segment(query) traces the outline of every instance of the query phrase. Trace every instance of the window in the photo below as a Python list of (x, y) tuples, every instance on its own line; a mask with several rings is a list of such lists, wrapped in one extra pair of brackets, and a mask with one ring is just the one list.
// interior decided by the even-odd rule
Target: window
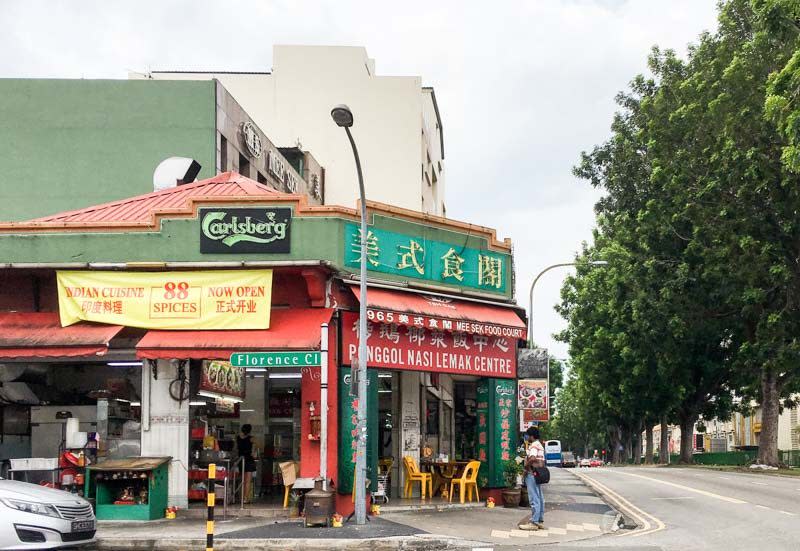
[(259, 172), (257, 172), (257, 181), (262, 184), (267, 184), (267, 180), (266, 177)]
[(250, 178), (250, 162), (245, 156), (240, 153), (239, 156), (239, 173), (244, 176)]
[(225, 172), (229, 170), (228, 163), (228, 155), (227, 151), (228, 145), (227, 140), (224, 136), (220, 135), (220, 143), (219, 172)]

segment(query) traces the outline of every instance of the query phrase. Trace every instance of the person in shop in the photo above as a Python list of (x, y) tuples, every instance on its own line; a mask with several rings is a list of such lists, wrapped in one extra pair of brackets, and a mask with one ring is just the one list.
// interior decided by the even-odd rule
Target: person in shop
[(519, 528), (525, 530), (537, 530), (544, 529), (543, 519), (544, 511), (544, 500), (540, 484), (539, 484), (535, 475), (535, 469), (540, 468), (545, 466), (545, 451), (544, 446), (541, 441), (540, 432), (537, 427), (529, 427), (526, 432), (525, 484), (527, 489), (531, 510), (531, 515), (530, 520), (526, 523), (520, 523)]
[(243, 491), (246, 504), (251, 502), (253, 473), (256, 472), (256, 463), (253, 454), (253, 441), (251, 433), (253, 427), (249, 424), (244, 424), (241, 428), (241, 432), (236, 438), (236, 445), (239, 458), (244, 459), (243, 470)]

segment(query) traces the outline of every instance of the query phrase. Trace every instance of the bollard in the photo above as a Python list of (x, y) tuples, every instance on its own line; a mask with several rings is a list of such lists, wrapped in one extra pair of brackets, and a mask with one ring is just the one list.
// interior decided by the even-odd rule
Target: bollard
[(214, 547), (213, 541), (214, 533), (214, 518), (215, 496), (216, 465), (212, 463), (208, 466), (207, 513), (207, 517), (206, 532), (207, 536), (206, 551), (213, 551)]

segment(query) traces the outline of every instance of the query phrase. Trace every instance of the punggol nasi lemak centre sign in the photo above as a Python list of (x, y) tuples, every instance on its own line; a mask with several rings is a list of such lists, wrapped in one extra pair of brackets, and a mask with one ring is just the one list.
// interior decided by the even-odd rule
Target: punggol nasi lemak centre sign
[[(369, 226), (366, 238), (366, 252), (367, 270), (471, 288), (491, 292), (506, 293), (508, 273), (511, 268), (509, 255), (432, 240), (417, 236), (393, 232)], [(358, 269), (361, 258), (362, 237), (359, 225), (349, 222), (345, 227), (345, 266)]]
[(224, 208), (200, 208), (200, 241), (201, 253), (290, 253), (290, 232), (292, 212), (290, 208), (263, 207), (259, 208)]

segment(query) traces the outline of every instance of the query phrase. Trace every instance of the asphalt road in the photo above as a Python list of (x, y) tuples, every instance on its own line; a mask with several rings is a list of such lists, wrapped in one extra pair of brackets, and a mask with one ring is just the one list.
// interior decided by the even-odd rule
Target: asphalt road
[[(633, 505), (631, 511), (648, 525), (648, 530), (630, 531), (623, 530), (615, 534), (603, 536), (593, 541), (593, 548), (659, 550), (746, 550), (771, 551), (800, 549), (800, 478), (724, 472), (686, 468), (631, 468), (581, 469), (577, 472), (619, 497)], [(576, 541), (575, 548), (583, 548)]]

